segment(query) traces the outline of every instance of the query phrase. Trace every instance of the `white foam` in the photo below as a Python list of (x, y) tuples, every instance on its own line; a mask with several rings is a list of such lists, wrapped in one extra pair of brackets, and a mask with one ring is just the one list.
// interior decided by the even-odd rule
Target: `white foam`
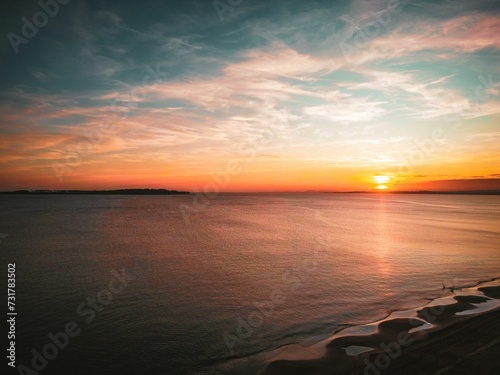
[(339, 332), (333, 336), (327, 339), (329, 341), (340, 337), (351, 336), (366, 336), (374, 334), (378, 332), (378, 323), (376, 322), (374, 323), (373, 323), (357, 326), (350, 327), (343, 330)]
[(494, 309), (500, 306), (500, 301), (493, 299), (491, 299), (487, 301), (482, 303), (476, 304), (478, 303), (472, 303), (476, 308), (464, 311), (458, 312), (455, 314), (459, 316), (468, 315), (473, 315), (489, 311)]
[[(447, 305), (452, 305), (457, 303), (456, 296), (479, 296), (488, 298), (488, 301), (480, 303), (472, 303), (476, 308), (455, 313), (459, 316), (480, 314), (500, 307), (500, 300), (496, 299), (490, 299), (477, 289), (487, 286), (498, 286), (500, 282), (496, 281), (483, 282), (473, 287), (464, 288), (434, 299), (422, 306), (404, 310), (393, 311), (390, 315), (383, 319), (367, 324), (349, 327), (342, 330), (327, 338), (307, 347), (295, 344), (288, 345), (273, 351), (267, 355), (268, 359), (288, 359), (292, 360), (301, 359), (310, 359), (319, 358), (326, 353), (326, 345), (335, 339), (348, 336), (367, 336), (375, 334), (379, 331), (379, 326), (382, 322), (400, 318), (417, 320), (422, 322), (422, 325), (410, 329), (407, 333), (412, 333), (431, 329), (436, 326), (418, 316), (418, 311), (424, 308)], [(343, 348), (348, 356), (356, 356), (375, 349), (371, 347), (352, 345), (345, 348)]]
[(424, 320), (421, 321), (425, 323), (424, 324), (420, 326), (413, 328), (408, 331), (408, 333), (412, 333), (424, 330), (426, 330), (430, 329), (434, 327), (434, 325), (426, 321), (422, 321)]
[(369, 347), (352, 345), (344, 349), (346, 352), (347, 356), (356, 356), (363, 353), (373, 350), (373, 348)]

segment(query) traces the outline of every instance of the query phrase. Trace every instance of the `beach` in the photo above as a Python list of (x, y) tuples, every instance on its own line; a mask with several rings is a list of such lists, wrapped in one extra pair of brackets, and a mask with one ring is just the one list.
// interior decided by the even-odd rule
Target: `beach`
[(356, 334), (344, 335), (344, 330), (336, 334), (331, 342), (327, 344), (325, 353), (321, 358), (304, 360), (279, 360), (271, 362), (260, 375), (295, 374), (299, 375), (356, 374), (374, 375), (383, 374), (436, 374), (497, 374), (500, 370), (500, 286), (497, 280), (481, 286), (458, 291), (452, 295), (434, 300), (424, 307), (403, 312), (393, 312), (390, 316), (376, 324), (377, 331), (366, 335)]

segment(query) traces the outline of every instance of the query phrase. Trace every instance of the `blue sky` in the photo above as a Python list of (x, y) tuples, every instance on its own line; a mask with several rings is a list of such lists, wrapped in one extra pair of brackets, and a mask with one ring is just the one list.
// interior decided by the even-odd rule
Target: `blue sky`
[(0, 189), (25, 188), (85, 188), (161, 186), (201, 190), (232, 161), (239, 166), (224, 190), (351, 189), (371, 187), (374, 175), (386, 175), (399, 184), (446, 178), (490, 177), (499, 172), (500, 108), (500, 78), (499, 63), (500, 7), (496, 1), (249, 1), (69, 1), (65, 4), (46, 1), (52, 14), (30, 39), (23, 34), (23, 17), (30, 22), (44, 23), (44, 17), (35, 15), (45, 7), (34, 1), (4, 3), (2, 11), (0, 122)]

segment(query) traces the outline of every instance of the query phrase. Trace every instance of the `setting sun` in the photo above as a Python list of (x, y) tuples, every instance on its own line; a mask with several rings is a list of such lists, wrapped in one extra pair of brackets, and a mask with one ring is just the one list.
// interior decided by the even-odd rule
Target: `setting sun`
[(390, 176), (382, 175), (378, 175), (373, 177), (376, 183), (379, 184), (383, 184), (387, 183), (390, 179), (391, 178)]
[(389, 187), (388, 183), (389, 183), (392, 177), (387, 175), (377, 175), (372, 177), (376, 186), (375, 185), (375, 189), (380, 191), (385, 190), (387, 190)]

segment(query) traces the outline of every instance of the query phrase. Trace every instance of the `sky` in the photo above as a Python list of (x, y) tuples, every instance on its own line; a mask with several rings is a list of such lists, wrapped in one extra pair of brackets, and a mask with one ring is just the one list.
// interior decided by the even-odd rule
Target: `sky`
[(500, 188), (500, 1), (474, 0), (412, 1), (324, 0), (253, 1), (249, 0), (115, 1), (45, 0), (37, 1), (2, 1), (0, 13), (0, 190), (41, 189), (163, 188), (196, 191), (295, 191), (316, 190), (339, 191), (368, 190)]

